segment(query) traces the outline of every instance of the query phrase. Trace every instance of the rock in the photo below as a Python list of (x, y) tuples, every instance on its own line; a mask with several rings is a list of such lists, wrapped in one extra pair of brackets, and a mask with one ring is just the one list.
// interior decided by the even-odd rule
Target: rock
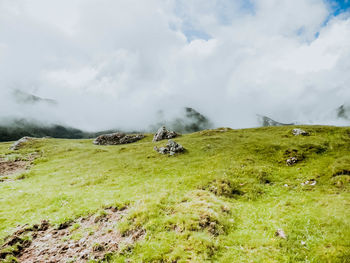
[(10, 148), (10, 150), (16, 150), (20, 149), (23, 145), (29, 141), (34, 140), (32, 139), (36, 139), (33, 137), (24, 137), (20, 139), (13, 144)]
[(168, 140), (168, 142), (166, 146), (164, 147), (159, 147), (161, 148), (154, 147), (154, 150), (161, 154), (165, 154), (174, 155), (174, 154), (183, 152), (185, 150), (182, 145), (179, 144), (172, 140)]
[(45, 220), (42, 220), (41, 223), (41, 225), (40, 225), (38, 230), (40, 231), (44, 231), (48, 229), (50, 225), (49, 221)]
[(159, 141), (165, 139), (171, 139), (176, 137), (179, 135), (176, 132), (167, 130), (165, 126), (161, 126), (163, 127), (159, 128), (155, 135), (154, 134), (153, 142)]
[(317, 181), (314, 179), (309, 180), (305, 181), (307, 182), (301, 183), (302, 186), (307, 185), (311, 185), (312, 186), (316, 185)]
[(285, 233), (282, 229), (277, 229), (276, 233), (275, 231), (275, 236), (285, 239), (287, 238), (286, 234)]
[(138, 141), (145, 137), (143, 134), (129, 135), (127, 135), (123, 133), (113, 133), (111, 134), (106, 134), (98, 136), (93, 142), (96, 145), (115, 145), (131, 143)]
[(73, 221), (74, 220), (68, 220), (68, 221), (61, 223), (57, 228), (57, 230), (62, 230), (67, 228), (72, 225)]
[(296, 128), (292, 130), (293, 135), (297, 136), (301, 135), (305, 136), (309, 136), (309, 133), (304, 130), (303, 130), (299, 128)]
[(286, 161), (286, 164), (289, 166), (291, 166), (297, 163), (298, 161), (299, 160), (295, 157), (290, 157), (292, 158), (288, 158)]

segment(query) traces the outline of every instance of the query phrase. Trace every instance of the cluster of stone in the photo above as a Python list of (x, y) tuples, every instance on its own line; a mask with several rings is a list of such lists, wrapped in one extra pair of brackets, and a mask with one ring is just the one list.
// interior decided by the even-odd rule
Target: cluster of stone
[(289, 166), (291, 166), (297, 163), (298, 161), (299, 160), (295, 157), (291, 157), (286, 160), (286, 164)]
[[(165, 126), (161, 126), (155, 134), (153, 138), (153, 143), (161, 140), (168, 139), (167, 145), (163, 147), (154, 147), (154, 150), (161, 154), (173, 155), (177, 153), (181, 153), (185, 150), (183, 146), (170, 139), (177, 137), (178, 135), (176, 132), (167, 130)], [(122, 133), (114, 133), (110, 134), (106, 134), (98, 136), (93, 142), (96, 145), (117, 145), (131, 143), (138, 141), (145, 137), (143, 134), (129, 135)]]
[(158, 148), (155, 145), (154, 150), (161, 154), (166, 154), (173, 155), (177, 153), (181, 153), (185, 151), (184, 150), (183, 146), (179, 144), (172, 140), (168, 140), (167, 146)]

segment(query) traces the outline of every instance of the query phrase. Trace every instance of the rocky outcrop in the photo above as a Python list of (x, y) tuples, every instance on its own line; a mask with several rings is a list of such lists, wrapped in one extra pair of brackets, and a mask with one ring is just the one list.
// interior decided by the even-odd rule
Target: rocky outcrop
[(20, 149), (23, 145), (27, 143), (27, 142), (32, 140), (36, 138), (30, 137), (24, 137), (20, 139), (13, 144), (10, 148), (10, 150), (16, 150)]
[(166, 154), (173, 155), (177, 153), (181, 153), (185, 150), (182, 145), (179, 144), (172, 140), (168, 140), (167, 146), (158, 148), (155, 145), (154, 150), (161, 154)]
[(296, 128), (292, 130), (293, 135), (297, 136), (301, 135), (304, 136), (308, 136), (309, 134), (308, 132), (299, 128)]
[(176, 132), (167, 130), (165, 126), (161, 126), (163, 127), (160, 127), (154, 136), (153, 141), (154, 142), (166, 139), (171, 139), (176, 137), (179, 135)]
[(98, 136), (93, 142), (96, 145), (116, 145), (132, 143), (137, 141), (140, 140), (145, 137), (143, 134), (129, 135), (127, 135), (123, 133), (114, 133), (110, 134), (106, 134)]

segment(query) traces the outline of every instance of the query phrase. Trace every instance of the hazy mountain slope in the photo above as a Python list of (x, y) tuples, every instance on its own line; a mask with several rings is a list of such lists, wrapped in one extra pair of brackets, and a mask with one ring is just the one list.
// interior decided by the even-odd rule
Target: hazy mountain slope
[(51, 106), (57, 105), (59, 103), (55, 100), (46, 98), (42, 98), (38, 96), (37, 96), (17, 89), (13, 91), (12, 95), (16, 102), (20, 104), (33, 104), (44, 103)]
[(47, 136), (55, 138), (79, 139), (86, 138), (93, 138), (101, 134), (115, 132), (119, 130), (111, 130), (96, 132), (86, 132), (79, 129), (74, 128), (61, 125), (57, 125), (53, 124), (51, 125), (43, 124), (39, 122), (35, 121), (28, 121), (24, 119), (16, 119), (9, 122), (5, 122), (5, 124), (0, 124), (0, 142), (17, 140), (25, 136), (35, 137), (39, 138)]
[[(55, 138), (66, 138), (73, 139), (92, 138), (104, 133), (113, 133), (111, 132), (121, 131), (117, 129), (95, 132), (87, 132), (71, 127), (55, 124), (48, 125), (35, 120), (19, 119), (9, 119), (5, 121), (0, 121), (0, 142), (17, 140), (24, 136), (41, 137), (49, 136)], [(152, 132), (158, 130), (159, 127), (165, 125), (169, 128), (178, 132), (185, 133), (193, 132), (211, 128), (213, 125), (209, 119), (200, 113), (190, 107), (183, 108), (183, 114), (169, 121), (162, 120), (149, 128), (148, 132)], [(127, 133), (142, 132), (140, 131), (130, 131), (123, 131)], [(37, 100), (34, 97), (34, 102)]]
[[(31, 169), (21, 174), (1, 177), (0, 188), (0, 239), (12, 233), (17, 225), (39, 223), (43, 219), (48, 219), (55, 225), (90, 214), (103, 215), (103, 208), (112, 206), (127, 207), (126, 214), (110, 229), (127, 236), (135, 230), (144, 229), (145, 236), (131, 245), (120, 243), (117, 250), (108, 257), (110, 262), (315, 262), (346, 262), (350, 256), (350, 219), (349, 215), (350, 193), (349, 179), (350, 163), (350, 127), (297, 126), (310, 132), (310, 136), (293, 136), (291, 132), (296, 126), (236, 130), (226, 129), (207, 130), (175, 138), (188, 150), (185, 154), (169, 157), (158, 154), (152, 147), (164, 145), (166, 141), (152, 143), (152, 134), (137, 143), (115, 146), (96, 146), (89, 140), (40, 139), (32, 142), (19, 151), (9, 151), (10, 143), (0, 143), (0, 157), (4, 161), (27, 159), (35, 155)], [(94, 235), (95, 229), (88, 233), (81, 233), (81, 224), (76, 223), (66, 229), (69, 236), (66, 243), (78, 242), (84, 234)], [(295, 156), (301, 161), (292, 166), (286, 166), (286, 159)], [(286, 239), (275, 236), (276, 229), (282, 229), (288, 235)], [(306, 181), (317, 183), (315, 185), (305, 184)], [(95, 244), (98, 249), (102, 244)]]
[(265, 127), (277, 126), (281, 126), (296, 125), (293, 123), (284, 123), (278, 122), (266, 116), (261, 115), (257, 115), (260, 126)]
[(162, 111), (158, 112), (158, 116), (159, 122), (153, 125), (151, 125), (150, 130), (155, 131), (161, 126), (165, 126), (171, 129), (181, 133), (187, 133), (199, 131), (207, 129), (213, 128), (212, 122), (205, 116), (196, 110), (190, 107), (185, 107), (179, 116), (169, 120), (165, 120), (164, 116)]

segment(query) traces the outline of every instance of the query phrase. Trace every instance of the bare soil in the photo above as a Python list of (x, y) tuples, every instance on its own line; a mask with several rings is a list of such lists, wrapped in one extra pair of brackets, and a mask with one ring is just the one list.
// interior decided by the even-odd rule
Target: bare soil
[(25, 171), (29, 166), (30, 162), (28, 161), (19, 160), (13, 161), (7, 161), (3, 159), (0, 159), (0, 177), (2, 176), (6, 176)]
[[(0, 249), (0, 251), (6, 251), (11, 246), (17, 245), (18, 251), (12, 252), (11, 255), (16, 256), (19, 262), (49, 262), (53, 263), (64, 262), (85, 262), (89, 260), (101, 260), (108, 254), (118, 251), (121, 245), (129, 247), (135, 242), (143, 238), (145, 234), (144, 230), (140, 229), (127, 233), (123, 235), (116, 229), (116, 225), (127, 212), (127, 210), (118, 210), (113, 208), (109, 208), (101, 215), (93, 215), (62, 224), (56, 228), (52, 226), (46, 221), (42, 221), (41, 225), (37, 225), (30, 228), (23, 227), (18, 230), (12, 235), (5, 239), (5, 243)], [(0, 253), (0, 260), (9, 254)]]

